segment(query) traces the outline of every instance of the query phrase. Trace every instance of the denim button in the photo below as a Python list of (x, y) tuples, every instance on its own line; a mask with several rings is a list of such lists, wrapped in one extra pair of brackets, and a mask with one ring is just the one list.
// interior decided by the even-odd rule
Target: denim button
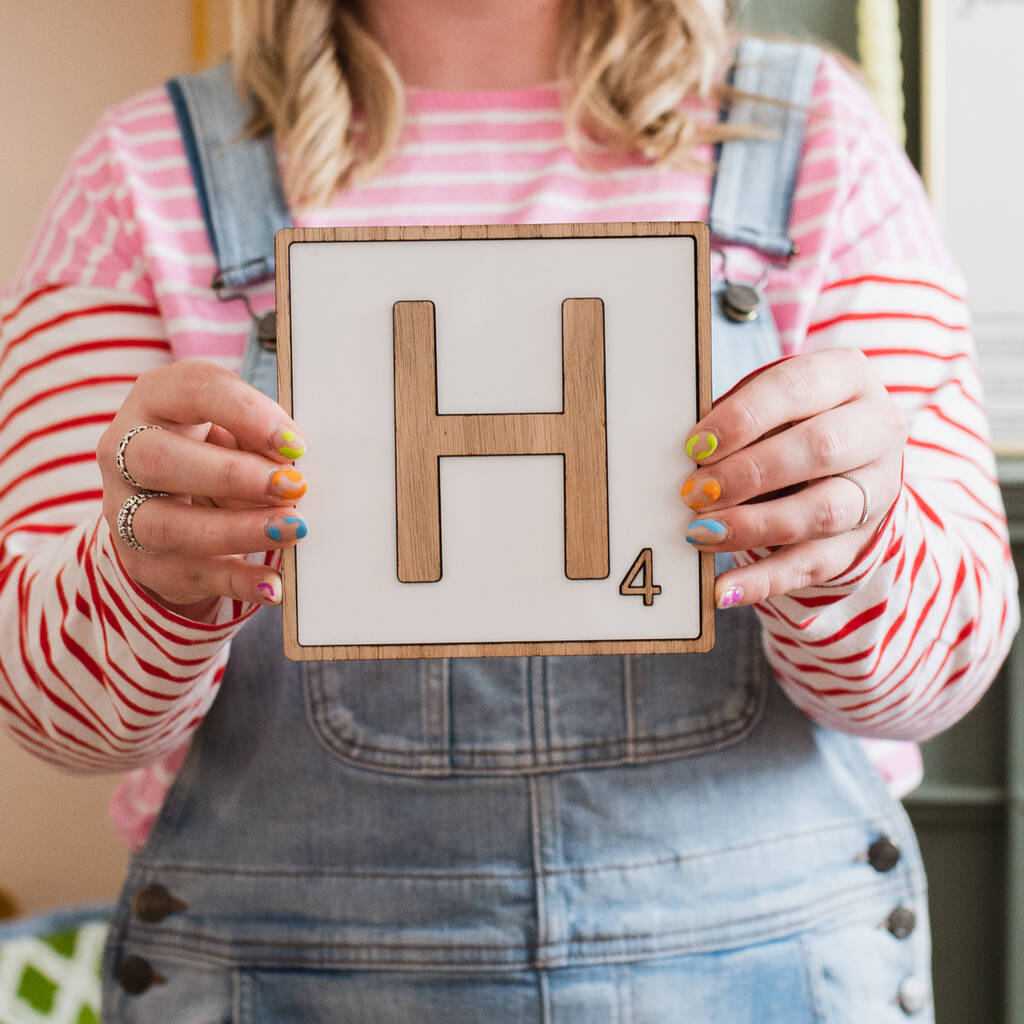
[(900, 859), (900, 848), (890, 837), (881, 837), (873, 842), (869, 847), (867, 853), (868, 862), (877, 872), (884, 873), (890, 871), (896, 866)]
[(155, 981), (159, 980), (150, 963), (142, 957), (132, 954), (123, 958), (115, 969), (115, 975), (120, 985), (128, 994), (135, 995), (140, 994), (147, 990)]
[(262, 348), (269, 351), (276, 351), (277, 343), (277, 329), (276, 310), (272, 310), (256, 318), (256, 336), (259, 343)]
[(721, 297), (721, 305), (723, 313), (732, 321), (738, 323), (748, 322), (756, 319), (759, 314), (761, 303), (760, 295), (755, 288), (749, 285), (727, 282)]
[(899, 906), (894, 908), (886, 920), (886, 926), (894, 937), (901, 940), (906, 938), (912, 933), (916, 923), (916, 913), (908, 907)]
[(903, 1012), (908, 1015), (912, 1015), (918, 1013), (925, 1008), (928, 998), (928, 991), (926, 983), (918, 976), (911, 975), (905, 979), (901, 985), (897, 995), (897, 1002)]
[(172, 896), (164, 886), (154, 883), (146, 886), (136, 892), (132, 901), (132, 907), (137, 917), (148, 923), (158, 923), (174, 912), (186, 909), (186, 905)]

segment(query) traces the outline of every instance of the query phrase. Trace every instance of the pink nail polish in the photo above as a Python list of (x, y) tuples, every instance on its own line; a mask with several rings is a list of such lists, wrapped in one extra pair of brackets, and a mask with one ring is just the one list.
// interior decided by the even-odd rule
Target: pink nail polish
[(268, 582), (262, 582), (257, 585), (256, 589), (262, 600), (268, 604), (276, 604), (278, 600), (277, 590), (273, 584)]
[(724, 609), (739, 604), (743, 597), (743, 592), (741, 588), (737, 586), (732, 586), (723, 593), (719, 603), (719, 607)]

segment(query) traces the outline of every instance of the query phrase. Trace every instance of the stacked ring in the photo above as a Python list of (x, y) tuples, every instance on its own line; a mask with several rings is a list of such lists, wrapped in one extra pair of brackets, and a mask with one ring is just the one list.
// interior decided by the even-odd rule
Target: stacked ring
[(848, 472), (836, 474), (836, 476), (848, 480), (860, 489), (863, 500), (863, 507), (861, 516), (858, 522), (852, 529), (856, 530), (864, 526), (871, 512), (871, 501), (868, 489), (861, 479), (852, 473)]
[(151, 498), (169, 496), (168, 492), (143, 490), (143, 489), (129, 496), (122, 505), (117, 518), (117, 525), (118, 535), (129, 549), (149, 553), (138, 541), (134, 533), (133, 524), (134, 517), (140, 507)]
[(143, 486), (135, 480), (127, 470), (125, 464), (125, 453), (129, 442), (136, 434), (149, 429), (164, 429), (158, 425), (154, 424), (142, 424), (128, 431), (121, 439), (118, 445), (116, 456), (116, 464), (124, 480), (131, 486), (140, 490), (146, 490)]

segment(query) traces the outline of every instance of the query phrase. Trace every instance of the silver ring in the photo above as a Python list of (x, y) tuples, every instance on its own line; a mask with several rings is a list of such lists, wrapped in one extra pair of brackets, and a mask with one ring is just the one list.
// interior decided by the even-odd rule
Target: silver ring
[(129, 441), (137, 434), (148, 429), (164, 429), (158, 425), (152, 424), (143, 424), (128, 431), (121, 439), (118, 445), (116, 456), (116, 463), (123, 479), (136, 489), (145, 490), (144, 486), (134, 479), (125, 467), (125, 454)]
[(856, 530), (864, 526), (871, 512), (871, 501), (869, 492), (866, 486), (861, 479), (852, 473), (848, 472), (837, 474), (835, 476), (848, 480), (859, 488), (862, 494), (863, 500), (863, 508), (861, 516), (858, 522), (852, 529)]
[(138, 542), (133, 529), (133, 522), (135, 515), (140, 507), (151, 498), (169, 496), (167, 492), (140, 490), (128, 497), (122, 505), (117, 517), (117, 529), (119, 537), (129, 549), (147, 553), (151, 553)]

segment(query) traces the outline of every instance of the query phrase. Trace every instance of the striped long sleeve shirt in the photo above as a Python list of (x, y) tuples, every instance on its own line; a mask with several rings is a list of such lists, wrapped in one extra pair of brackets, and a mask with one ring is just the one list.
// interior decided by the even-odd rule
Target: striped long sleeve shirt
[[(176, 359), (199, 356), (237, 370), (250, 320), (241, 302), (219, 303), (209, 288), (215, 266), (171, 106), (164, 91), (152, 91), (109, 112), (74, 156), (0, 309), (0, 712), (14, 738), (41, 757), (76, 770), (115, 770), (174, 758), (215, 697), (233, 634), (254, 608), (226, 601), (215, 624), (199, 624), (176, 616), (153, 600), (124, 572), (103, 517), (95, 444), (140, 372)], [(826, 55), (815, 85), (790, 226), (799, 253), (786, 265), (764, 265), (756, 253), (736, 247), (715, 254), (712, 270), (738, 280), (762, 280), (787, 355), (840, 346), (860, 348), (910, 421), (902, 490), (870, 548), (849, 571), (826, 585), (769, 600), (759, 606), (768, 657), (787, 695), (818, 722), (874, 740), (923, 740), (951, 724), (978, 700), (1003, 660), (1018, 622), (1016, 587), (961, 280), (940, 238), (918, 179), (858, 84)], [(496, 92), (412, 91), (401, 143), (381, 175), (320, 208), (295, 213), (303, 226), (707, 219), (712, 181), (707, 171), (653, 167), (639, 159), (593, 151), (580, 160), (568, 143), (557, 87)], [(150, 772), (127, 803), (128, 831), (137, 841), (163, 790)], [(251, 295), (257, 313), (273, 305), (271, 284)], [(714, 117), (713, 107), (693, 101), (694, 113)]]

